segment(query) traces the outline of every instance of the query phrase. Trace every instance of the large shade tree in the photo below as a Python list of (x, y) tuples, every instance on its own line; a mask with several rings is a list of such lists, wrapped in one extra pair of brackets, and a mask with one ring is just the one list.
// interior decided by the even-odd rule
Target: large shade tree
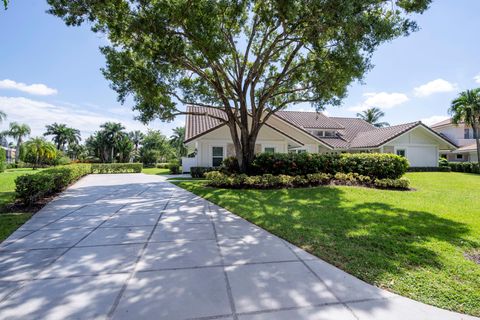
[[(133, 96), (134, 109), (139, 111), (139, 119), (145, 122), (158, 118), (168, 122), (177, 115), (186, 113), (181, 105), (190, 105), (224, 110), (226, 118), (210, 115), (228, 126), (240, 166), (245, 172), (254, 156), (255, 143), (260, 130), (272, 114), (292, 104), (307, 102), (320, 111), (327, 105), (338, 105), (346, 93), (347, 87), (353, 80), (360, 79), (371, 66), (370, 59), (373, 52), (380, 44), (416, 30), (417, 25), (407, 16), (425, 11), (432, 0), (261, 0), (163, 0), (153, 1), (131, 0), (47, 0), (51, 7), (49, 12), (62, 18), (67, 25), (80, 25), (85, 22), (92, 22), (92, 31), (106, 33), (112, 45), (101, 48), (108, 62), (103, 72), (118, 94), (120, 102), (125, 102), (127, 97)], [(193, 114), (206, 114), (202, 111)]]
[(378, 108), (377, 107), (373, 107), (356, 114), (358, 115), (356, 116), (371, 124), (375, 126), (376, 127), (382, 127), (389, 126), (389, 123), (380, 121), (380, 119), (384, 117), (385, 113)]
[(462, 122), (473, 129), (474, 137), (476, 141), (477, 151), (477, 159), (480, 166), (480, 88), (476, 88), (478, 89), (468, 90), (460, 93), (458, 97), (452, 101), (449, 112), (452, 116), (452, 122), (455, 124)]

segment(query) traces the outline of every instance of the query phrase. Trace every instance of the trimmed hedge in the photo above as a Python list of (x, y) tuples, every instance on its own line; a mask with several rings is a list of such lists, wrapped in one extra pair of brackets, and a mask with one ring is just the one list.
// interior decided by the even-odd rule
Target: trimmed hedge
[(451, 171), (460, 172), (473, 173), (480, 174), (480, 167), (478, 163), (464, 162), (449, 162), (449, 166), (451, 170)]
[(40, 171), (34, 174), (24, 175), (20, 176), (15, 179), (16, 189), (16, 198), (26, 205), (30, 205), (45, 197), (52, 195), (61, 191), (84, 176), (91, 173), (93, 167), (89, 164), (75, 164), (71, 165), (60, 166)]
[(355, 173), (338, 173), (334, 175), (326, 173), (318, 173), (293, 176), (280, 174), (280, 175), (265, 174), (261, 175), (249, 176), (245, 174), (234, 174), (230, 175), (217, 171), (212, 171), (204, 174), (209, 181), (209, 185), (214, 187), (231, 188), (242, 189), (240, 188), (264, 189), (303, 187), (316, 186), (333, 184), (336, 185), (362, 186), (388, 189), (409, 190), (409, 180), (405, 178), (395, 179), (372, 179), (371, 177), (362, 175)]
[(6, 163), (6, 151), (2, 148), (0, 148), (0, 172), (4, 172), (6, 168), (7, 164)]
[(102, 163), (100, 164), (92, 164), (92, 169), (91, 173), (104, 174), (128, 173), (141, 173), (143, 168), (143, 163)]
[(292, 153), (288, 154), (276, 153), (278, 154), (263, 153), (256, 156), (252, 164), (253, 174), (260, 175), (266, 174), (281, 175), (290, 175), (294, 176), (311, 174), (316, 173), (327, 173), (331, 174), (351, 172), (377, 179), (397, 179), (404, 175), (409, 166), (408, 160), (406, 158), (391, 154), (377, 153), (339, 154), (318, 154), (304, 153), (296, 154)]
[(190, 169), (190, 173), (193, 179), (194, 178), (204, 178), (206, 173), (209, 172), (216, 170), (211, 167), (191, 167)]
[(449, 172), (451, 171), (450, 167), (446, 167), (441, 166), (437, 167), (411, 167), (406, 171), (411, 172)]

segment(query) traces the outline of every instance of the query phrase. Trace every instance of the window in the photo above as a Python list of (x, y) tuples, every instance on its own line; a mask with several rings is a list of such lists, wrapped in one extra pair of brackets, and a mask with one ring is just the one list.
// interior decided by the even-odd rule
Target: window
[(265, 153), (271, 153), (271, 154), (275, 153), (275, 148), (273, 147), (265, 147), (264, 150)]
[(463, 160), (463, 154), (456, 154), (456, 159), (459, 160)]
[(470, 129), (466, 128), (464, 130), (464, 139), (470, 139)]
[(298, 149), (297, 152), (297, 153), (301, 154), (299, 153), (305, 153), (308, 151), (304, 149)]
[(324, 134), (325, 137), (335, 137), (335, 131), (325, 131)]
[(404, 149), (397, 149), (396, 152), (397, 155), (404, 157), (406, 156), (406, 150)]
[(217, 167), (221, 166), (222, 162), (223, 162), (224, 148), (222, 147), (212, 147), (212, 165), (213, 167)]

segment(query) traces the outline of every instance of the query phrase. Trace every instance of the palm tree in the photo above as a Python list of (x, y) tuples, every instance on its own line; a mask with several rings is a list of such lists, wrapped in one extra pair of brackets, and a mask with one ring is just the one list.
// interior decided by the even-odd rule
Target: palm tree
[(107, 122), (103, 124), (99, 127), (103, 128), (111, 150), (111, 159), (110, 157), (112, 164), (114, 161), (114, 156), (115, 148), (118, 143), (123, 137), (124, 132), (123, 131), (125, 128), (121, 123)]
[(11, 137), (17, 141), (16, 146), (16, 152), (15, 159), (16, 157), (16, 162), (18, 162), (20, 154), (21, 147), (23, 142), (23, 138), (27, 136), (31, 133), (31, 131), (30, 127), (26, 124), (21, 124), (16, 122), (12, 122), (9, 126), (9, 130), (7, 131), (7, 135)]
[(473, 130), (476, 141), (477, 151), (477, 159), (480, 166), (480, 130), (480, 88), (476, 88), (478, 89), (468, 90), (460, 93), (456, 99), (452, 101), (449, 112), (452, 116), (452, 123), (457, 124), (460, 122), (464, 122), (465, 125), (470, 126)]
[(138, 152), (139, 146), (142, 143), (145, 136), (141, 131), (137, 130), (129, 133), (129, 136), (131, 141), (134, 145), (134, 148), (135, 152)]
[(185, 127), (177, 127), (173, 129), (173, 133), (170, 138), (170, 143), (176, 150), (179, 157), (186, 156), (188, 150), (187, 149), (184, 144), (185, 136)]
[(77, 129), (71, 128), (64, 124), (60, 124), (54, 123), (54, 124), (46, 126), (46, 131), (43, 136), (52, 135), (52, 141), (54, 141), (58, 150), (64, 151), (67, 144), (78, 144), (81, 139), (80, 136), (80, 131)]
[(385, 113), (378, 108), (374, 107), (373, 107), (366, 110), (361, 113), (357, 113), (357, 117), (358, 117), (371, 124), (375, 126), (376, 127), (382, 127), (389, 126), (389, 123), (385, 122), (379, 122), (380, 118), (384, 117)]
[(25, 143), (25, 153), (26, 157), (32, 159), (34, 163), (34, 169), (38, 167), (40, 163), (44, 162), (45, 160), (49, 160), (54, 159), (57, 153), (57, 149), (55, 147), (52, 143), (48, 142), (42, 137), (37, 137), (31, 139)]

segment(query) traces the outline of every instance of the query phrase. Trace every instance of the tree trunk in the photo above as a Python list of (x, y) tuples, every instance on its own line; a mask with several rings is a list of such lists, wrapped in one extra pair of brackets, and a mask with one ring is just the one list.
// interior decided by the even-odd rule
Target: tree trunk
[(480, 139), (479, 134), (480, 134), (478, 126), (476, 128), (472, 128), (474, 129), (474, 133), (476, 141), (477, 153), (477, 162), (480, 167)]
[(16, 151), (15, 158), (16, 163), (20, 162), (19, 161), (20, 152), (21, 148), (21, 139), (20, 137), (17, 141)]

